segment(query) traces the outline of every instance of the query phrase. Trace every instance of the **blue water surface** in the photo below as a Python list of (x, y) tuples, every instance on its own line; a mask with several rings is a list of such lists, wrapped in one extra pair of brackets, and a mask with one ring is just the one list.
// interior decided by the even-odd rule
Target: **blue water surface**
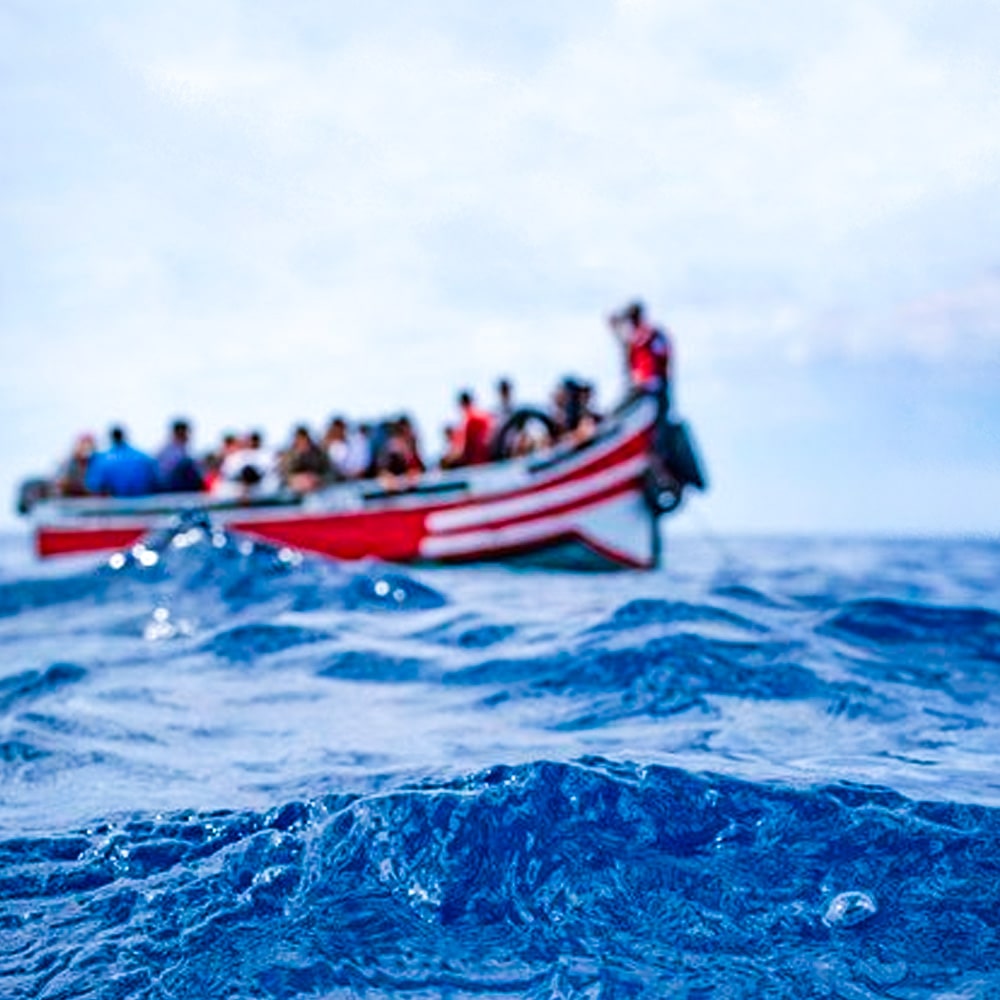
[(494, 568), (404, 570), (376, 565), (341, 566), (193, 527), (111, 558), (35, 564), (21, 535), (0, 539), (0, 996), (21, 998), (560, 997), (1000, 998), (1000, 542), (993, 540), (670, 539), (663, 571), (592, 576)]

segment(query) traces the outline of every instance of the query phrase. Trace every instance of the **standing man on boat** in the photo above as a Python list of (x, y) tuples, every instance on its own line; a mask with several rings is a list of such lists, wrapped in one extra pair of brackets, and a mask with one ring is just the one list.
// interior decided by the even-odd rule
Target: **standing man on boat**
[(663, 441), (665, 428), (669, 417), (672, 346), (669, 336), (662, 328), (651, 323), (646, 316), (642, 301), (635, 301), (609, 318), (611, 328), (624, 347), (631, 394), (645, 394), (655, 397), (657, 404), (656, 422), (658, 443)]
[(630, 387), (635, 391), (655, 395), (660, 403), (660, 407), (664, 416), (669, 412), (672, 347), (668, 334), (661, 328), (651, 323), (646, 316), (643, 303), (635, 301), (608, 319), (612, 329), (625, 348)]

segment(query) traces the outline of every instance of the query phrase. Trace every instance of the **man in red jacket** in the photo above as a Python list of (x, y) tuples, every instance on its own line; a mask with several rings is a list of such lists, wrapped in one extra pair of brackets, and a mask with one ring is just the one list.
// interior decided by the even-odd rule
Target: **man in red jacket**
[(663, 443), (670, 407), (670, 390), (672, 347), (668, 335), (659, 327), (652, 324), (646, 317), (643, 303), (636, 301), (608, 319), (612, 329), (625, 348), (630, 389), (632, 393), (652, 395), (657, 401), (656, 432), (657, 448)]
[(455, 467), (487, 463), (491, 460), (492, 419), (490, 414), (476, 406), (471, 391), (462, 391), (458, 398), (461, 415), (459, 424), (454, 430), (448, 453), (442, 460), (442, 465), (446, 467)]
[[(634, 302), (619, 313), (612, 315), (609, 321), (613, 330), (624, 346), (630, 384), (633, 389), (669, 399), (668, 392), (672, 351), (670, 342), (665, 332), (647, 320), (642, 302)], [(664, 405), (664, 411), (669, 410), (669, 405)]]

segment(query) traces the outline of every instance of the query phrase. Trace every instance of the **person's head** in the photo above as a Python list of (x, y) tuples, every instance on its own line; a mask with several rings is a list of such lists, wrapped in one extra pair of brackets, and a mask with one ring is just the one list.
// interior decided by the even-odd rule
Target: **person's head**
[(179, 418), (173, 421), (171, 425), (171, 433), (174, 440), (183, 444), (189, 441), (191, 429), (189, 420)]
[(262, 447), (264, 439), (263, 433), (258, 430), (251, 430), (247, 437), (247, 443), (250, 448), (256, 450)]
[(292, 446), (297, 449), (306, 449), (312, 447), (312, 440), (309, 428), (305, 425), (299, 425), (294, 428)]
[(123, 426), (119, 425), (115, 425), (110, 430), (109, 436), (112, 446), (121, 446), (126, 442), (127, 438), (126, 432)]
[(78, 436), (74, 444), (73, 450), (73, 454), (80, 458), (89, 458), (96, 449), (96, 441), (93, 434), (87, 432)]
[(502, 403), (509, 403), (513, 393), (513, 388), (512, 383), (508, 378), (504, 377), (497, 382), (497, 394)]
[(629, 304), (623, 311), (623, 316), (634, 324), (642, 323), (644, 315), (644, 306), (641, 301), (637, 300)]
[(458, 400), (459, 406), (463, 409), (469, 409), (473, 404), (474, 398), (470, 390), (462, 390), (458, 396)]

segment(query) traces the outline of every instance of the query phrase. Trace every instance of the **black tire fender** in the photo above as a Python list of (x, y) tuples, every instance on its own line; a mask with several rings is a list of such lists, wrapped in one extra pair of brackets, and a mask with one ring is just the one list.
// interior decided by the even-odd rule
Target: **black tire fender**
[(668, 514), (677, 510), (683, 500), (683, 485), (669, 472), (662, 467), (650, 467), (645, 473), (643, 489), (646, 500), (654, 514), (659, 515)]
[(542, 426), (546, 432), (549, 444), (554, 443), (558, 436), (558, 427), (549, 415), (539, 409), (532, 407), (524, 407), (516, 410), (505, 420), (494, 436), (492, 454), (493, 460), (503, 460), (514, 456), (514, 441), (529, 425), (536, 424)]

